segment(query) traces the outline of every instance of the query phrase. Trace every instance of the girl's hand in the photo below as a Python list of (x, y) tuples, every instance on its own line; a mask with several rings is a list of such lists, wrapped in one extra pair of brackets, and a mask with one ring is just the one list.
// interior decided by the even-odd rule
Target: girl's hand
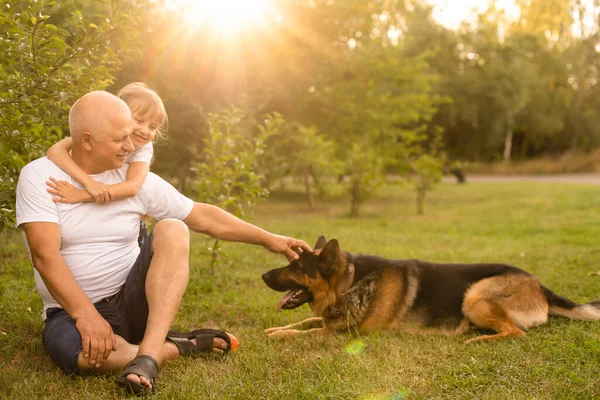
[(75, 187), (71, 184), (65, 181), (59, 181), (51, 177), (50, 176), (50, 180), (45, 183), (50, 187), (46, 189), (50, 193), (59, 197), (54, 197), (52, 200), (57, 203), (65, 203), (69, 204), (82, 203), (87, 196), (87, 192), (84, 190), (80, 190)]
[(86, 191), (92, 196), (97, 204), (103, 204), (110, 201), (114, 201), (114, 193), (110, 186), (90, 179), (84, 186)]

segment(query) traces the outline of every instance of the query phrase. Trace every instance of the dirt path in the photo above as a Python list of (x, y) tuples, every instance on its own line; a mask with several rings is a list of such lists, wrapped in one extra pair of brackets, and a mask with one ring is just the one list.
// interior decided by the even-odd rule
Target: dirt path
[[(467, 183), (487, 183), (510, 182), (527, 182), (564, 183), (596, 185), (600, 185), (600, 173), (583, 173), (581, 174), (542, 175), (467, 175)], [(443, 179), (444, 182), (456, 182), (456, 179), (452, 176), (445, 176)]]

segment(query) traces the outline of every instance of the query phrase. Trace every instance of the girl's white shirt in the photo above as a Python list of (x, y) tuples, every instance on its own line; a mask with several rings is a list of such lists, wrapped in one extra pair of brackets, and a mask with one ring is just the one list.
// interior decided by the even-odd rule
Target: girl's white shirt
[(130, 164), (134, 162), (144, 162), (150, 165), (152, 161), (153, 157), (153, 145), (151, 141), (143, 146), (129, 154), (124, 162)]

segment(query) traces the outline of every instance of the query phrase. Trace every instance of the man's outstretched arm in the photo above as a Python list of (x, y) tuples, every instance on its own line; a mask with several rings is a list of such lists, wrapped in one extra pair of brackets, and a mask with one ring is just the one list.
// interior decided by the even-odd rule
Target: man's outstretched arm
[(97, 311), (91, 301), (78, 285), (60, 251), (60, 227), (57, 223), (45, 222), (33, 222), (20, 225), (25, 233), (29, 245), (34, 266), (41, 276), (50, 294), (75, 321), (82, 338), (82, 347), (84, 356), (89, 357), (90, 363), (99, 366), (107, 359), (110, 353), (116, 346), (115, 337), (109, 324)]
[(304, 241), (288, 237), (273, 234), (238, 218), (218, 207), (212, 205), (196, 202), (190, 214), (183, 220), (191, 230), (198, 232), (207, 234), (217, 239), (259, 245), (274, 253), (280, 253), (286, 256), (290, 260), (298, 258), (298, 251), (312, 251), (309, 245)]

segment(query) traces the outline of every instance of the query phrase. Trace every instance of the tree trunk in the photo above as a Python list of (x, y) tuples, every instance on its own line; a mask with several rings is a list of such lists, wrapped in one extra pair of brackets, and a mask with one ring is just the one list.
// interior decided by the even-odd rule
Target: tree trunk
[(527, 154), (529, 146), (529, 135), (525, 134), (524, 137), (524, 139), (521, 148), (521, 156), (523, 159), (527, 158)]
[(186, 163), (180, 170), (178, 182), (178, 189), (180, 193), (185, 194), (187, 189), (186, 185), (187, 181), (187, 176), (189, 169), (189, 167)]
[(351, 211), (350, 215), (354, 217), (358, 216), (359, 210), (360, 198), (359, 200), (360, 194), (360, 185), (358, 184), (353, 184), (352, 190), (351, 203)]
[(417, 214), (419, 215), (423, 215), (424, 213), (425, 196), (426, 192), (424, 190), (418, 189), (420, 190), (417, 190), (416, 204), (417, 208)]
[(310, 210), (314, 210), (315, 208), (315, 204), (314, 197), (311, 186), (311, 180), (310, 167), (306, 167), (308, 168), (305, 168), (303, 173), (304, 177), (305, 188), (307, 200)]
[(505, 164), (510, 163), (511, 159), (513, 140), (515, 115), (518, 115), (519, 111), (523, 107), (518, 107), (513, 110), (506, 110), (506, 133), (504, 150), (503, 155), (503, 160)]
[(513, 130), (511, 127), (507, 132), (506, 138), (505, 139), (505, 143), (503, 156), (503, 160), (506, 164), (510, 163), (511, 157), (512, 144), (513, 136)]

